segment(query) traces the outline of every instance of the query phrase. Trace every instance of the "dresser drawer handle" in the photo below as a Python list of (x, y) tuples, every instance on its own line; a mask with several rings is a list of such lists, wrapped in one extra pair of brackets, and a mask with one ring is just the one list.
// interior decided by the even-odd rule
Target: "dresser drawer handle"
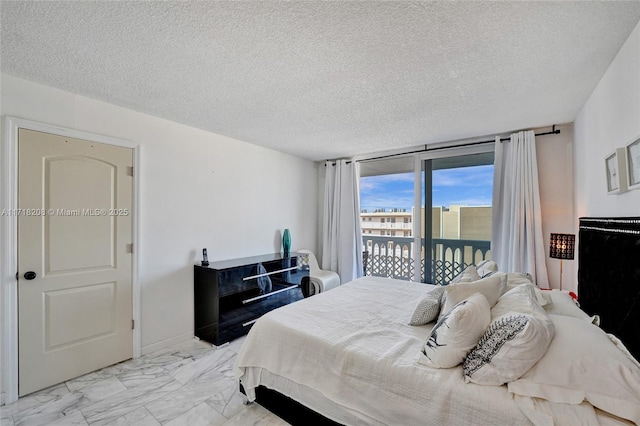
[(254, 323), (259, 319), (257, 318), (255, 319), (254, 319), (250, 321), (246, 322), (242, 324), (242, 327), (245, 327), (250, 325)]
[(278, 273), (282, 272), (291, 271), (297, 269), (298, 269), (298, 265), (293, 267), (287, 268), (274, 271), (255, 275), (249, 276), (243, 278), (243, 281), (245, 281), (265, 276), (267, 276)]
[(297, 285), (293, 285), (291, 286), (265, 294), (251, 298), (243, 300), (241, 304), (245, 304), (258, 300), (263, 299), (282, 292), (291, 290), (300, 287)]

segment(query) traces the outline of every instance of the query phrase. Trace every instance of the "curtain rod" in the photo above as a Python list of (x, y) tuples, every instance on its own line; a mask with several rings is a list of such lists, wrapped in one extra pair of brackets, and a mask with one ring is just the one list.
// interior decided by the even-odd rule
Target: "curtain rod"
[[(332, 164), (330, 165), (335, 166), (336, 164), (336, 160), (325, 160), (325, 166), (325, 168), (327, 164), (326, 163), (332, 161)], [(346, 160), (346, 164), (349, 164), (353, 161), (351, 160), (347, 161)]]
[[(364, 161), (369, 161), (403, 155), (444, 149), (470, 146), (489, 143), (494, 143), (496, 140), (487, 140), (485, 141), (481, 141), (473, 142), (450, 146), (442, 147), (438, 147), (429, 149), (427, 144), (423, 149), (418, 150), (400, 153), (392, 154), (376, 157), (357, 160), (357, 162)], [(541, 136), (555, 134), (559, 134), (562, 132), (558, 129), (556, 129), (556, 125), (553, 125), (551, 131), (540, 133), (536, 133), (535, 136)], [(505, 138), (501, 138), (500, 142), (508, 141), (511, 138), (507, 137)]]
[[(557, 126), (553, 124), (552, 129), (552, 130), (548, 132), (538, 133), (534, 134), (534, 136), (539, 136), (555, 134), (560, 134), (561, 132), (560, 130), (555, 128)], [(500, 142), (509, 141), (511, 137), (505, 137), (507, 138), (502, 138), (501, 137)], [(485, 143), (494, 142), (493, 140), (491, 141), (487, 141), (475, 142), (478, 143)], [(433, 148), (435, 149), (433, 150), (437, 149), (439, 148)], [(463, 146), (465, 145), (460, 145)]]

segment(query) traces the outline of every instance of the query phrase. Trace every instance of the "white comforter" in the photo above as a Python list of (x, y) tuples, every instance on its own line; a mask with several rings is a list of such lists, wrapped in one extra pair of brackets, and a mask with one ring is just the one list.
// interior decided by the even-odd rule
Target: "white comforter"
[[(340, 410), (326, 409), (327, 404), (306, 404), (327, 417), (342, 423), (354, 422), (368, 424), (414, 425), (473, 424), (532, 424), (509, 393), (506, 386), (482, 386), (464, 382), (460, 366), (449, 369), (435, 369), (419, 364), (420, 350), (434, 324), (417, 327), (407, 325), (418, 296), (428, 289), (428, 285), (371, 277), (365, 277), (332, 290), (300, 301), (268, 313), (255, 323), (237, 357), (235, 371), (251, 400), (255, 399), (255, 388), (262, 384), (269, 385), (267, 378), (277, 376), (311, 389), (338, 406)], [(345, 418), (344, 412), (352, 413)]]

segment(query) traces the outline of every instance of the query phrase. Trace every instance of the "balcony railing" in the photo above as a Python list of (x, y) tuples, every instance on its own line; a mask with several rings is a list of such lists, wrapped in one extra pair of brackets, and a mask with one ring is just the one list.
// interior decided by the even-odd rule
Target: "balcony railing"
[(420, 281), (429, 283), (446, 285), (457, 275), (468, 266), (490, 259), (490, 241), (447, 239), (432, 239), (430, 252), (430, 261), (425, 264), (424, 250), (425, 242), (423, 238), (420, 247), (416, 250), (413, 237), (363, 236), (363, 250), (368, 251), (368, 259), (366, 267), (366, 275), (385, 277), (414, 281), (414, 264), (416, 260), (420, 261)]

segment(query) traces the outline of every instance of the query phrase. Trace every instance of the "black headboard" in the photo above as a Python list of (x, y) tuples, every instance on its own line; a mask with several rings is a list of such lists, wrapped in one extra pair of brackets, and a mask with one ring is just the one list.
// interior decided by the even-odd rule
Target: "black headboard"
[(578, 291), (579, 301), (583, 310), (591, 315), (597, 314), (601, 317), (601, 329), (620, 338), (636, 359), (640, 359), (640, 217), (630, 217), (626, 218), (580, 218), (579, 242)]

